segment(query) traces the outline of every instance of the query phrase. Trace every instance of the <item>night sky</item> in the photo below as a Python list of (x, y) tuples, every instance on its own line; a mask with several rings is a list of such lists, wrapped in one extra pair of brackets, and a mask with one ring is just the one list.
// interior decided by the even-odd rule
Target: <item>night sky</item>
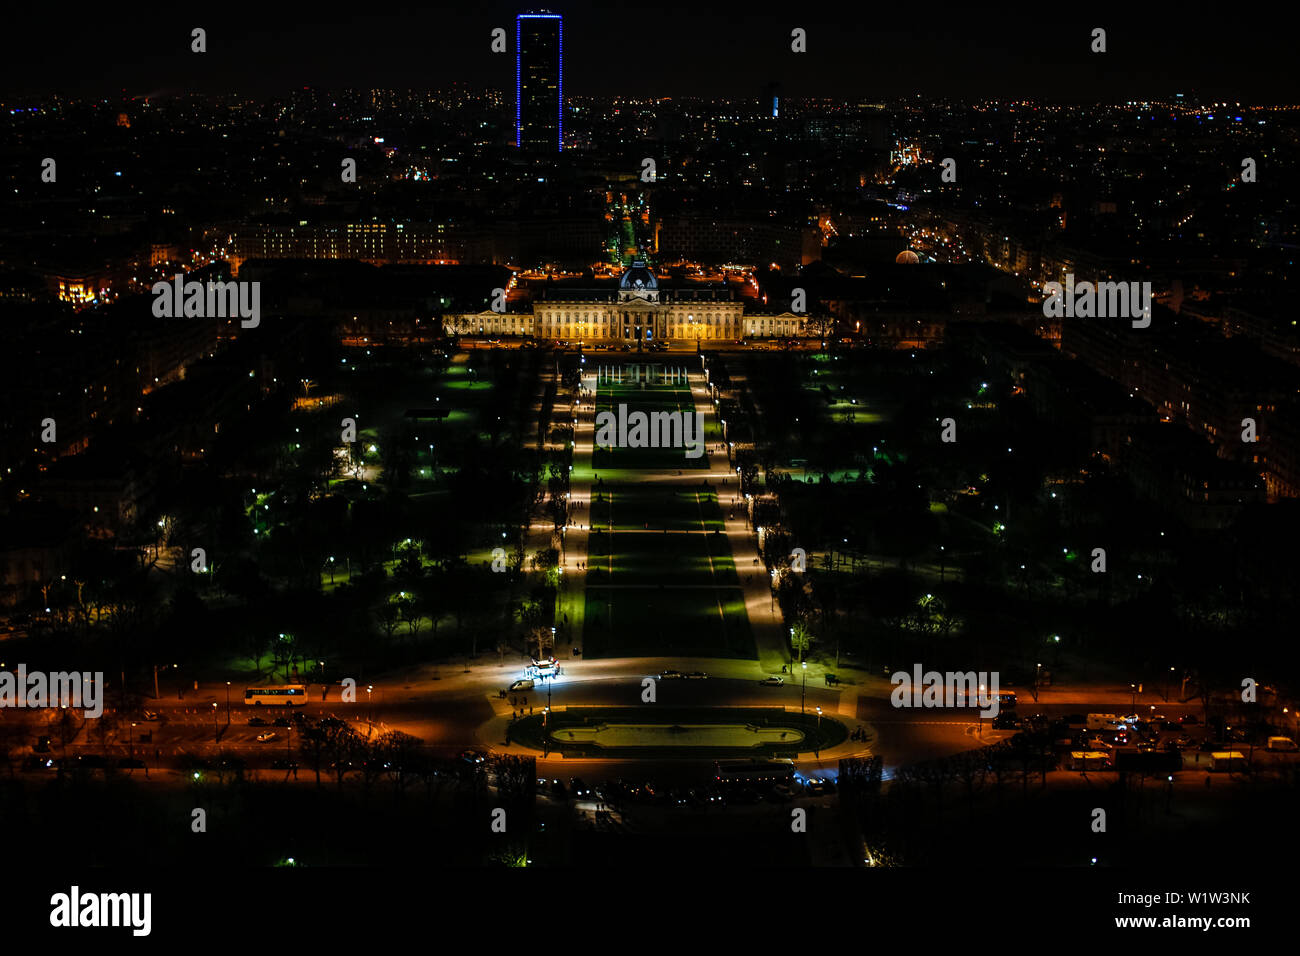
[[(768, 80), (781, 83), (783, 94), (881, 98), (907, 94), (1043, 98), (1085, 102), (1126, 100), (1180, 92), (1266, 103), (1295, 101), (1300, 81), (1290, 63), (1295, 41), (1264, 11), (1139, 4), (1092, 4), (1062, 13), (1062, 6), (1017, 4), (943, 4), (677, 2), (615, 3), (552, 2), (548, 9), (565, 14), (566, 92), (754, 97)], [(455, 4), (353, 4), (355, 17), (333, 12), (336, 3), (321, 6), (235, 3), (192, 7), (192, 13), (158, 5), (143, 16), (117, 15), (111, 6), (88, 15), (46, 6), (7, 17), (0, 31), (0, 96), (54, 91), (72, 94), (214, 92), (277, 94), (298, 86), (444, 88), (459, 80), (475, 88), (513, 88), (513, 16), (542, 6), (468, 0)], [(495, 25), (508, 28), (512, 53), (493, 56), (488, 34)], [(189, 53), (189, 30), (196, 25), (208, 29), (208, 54)], [(1087, 52), (1093, 26), (1107, 28), (1109, 53), (1099, 56)], [(797, 25), (808, 30), (809, 54), (790, 53), (790, 30)]]

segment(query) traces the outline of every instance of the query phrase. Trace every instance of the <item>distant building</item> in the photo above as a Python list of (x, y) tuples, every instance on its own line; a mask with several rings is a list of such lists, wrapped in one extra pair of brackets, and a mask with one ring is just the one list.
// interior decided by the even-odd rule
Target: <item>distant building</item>
[(516, 19), (516, 146), (527, 152), (540, 153), (557, 153), (563, 149), (564, 100), (563, 95), (563, 19), (561, 15), (543, 11), (518, 15)]
[(499, 313), (488, 310), (444, 316), (450, 330), (475, 335), (529, 335), (539, 338), (591, 343), (612, 341), (633, 344), (667, 341), (711, 341), (769, 337), (799, 337), (806, 334), (808, 316), (788, 312), (746, 316), (744, 304), (729, 289), (716, 287), (663, 289), (643, 260), (636, 260), (620, 279), (616, 289), (556, 289), (533, 304), (532, 311)]

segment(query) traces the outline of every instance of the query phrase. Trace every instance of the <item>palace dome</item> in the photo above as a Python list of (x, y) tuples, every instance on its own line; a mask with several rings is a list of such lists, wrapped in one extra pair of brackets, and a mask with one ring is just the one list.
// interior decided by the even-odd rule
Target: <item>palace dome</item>
[(657, 290), (657, 280), (653, 273), (648, 269), (644, 261), (637, 260), (632, 262), (631, 266), (623, 275), (620, 281), (620, 291), (627, 291), (632, 292), (646, 290)]

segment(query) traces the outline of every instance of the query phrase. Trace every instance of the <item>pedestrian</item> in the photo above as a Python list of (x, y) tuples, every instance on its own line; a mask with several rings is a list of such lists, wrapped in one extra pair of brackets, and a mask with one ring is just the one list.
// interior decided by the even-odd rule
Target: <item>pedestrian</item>
[(532, 715), (533, 713), (533, 708), (531, 705), (529, 708), (529, 715)]

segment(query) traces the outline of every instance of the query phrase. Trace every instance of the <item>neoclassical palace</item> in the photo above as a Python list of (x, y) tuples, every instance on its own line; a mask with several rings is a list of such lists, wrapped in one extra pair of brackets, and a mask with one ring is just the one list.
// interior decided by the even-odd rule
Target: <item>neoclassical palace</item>
[(445, 317), (459, 333), (474, 335), (530, 335), (540, 339), (591, 342), (617, 340), (632, 343), (661, 341), (732, 340), (743, 338), (794, 337), (804, 336), (807, 317), (789, 312), (766, 315), (744, 315), (744, 303), (736, 300), (728, 289), (660, 289), (655, 275), (638, 259), (621, 277), (616, 293), (606, 290), (563, 290), (563, 298), (546, 297), (535, 302), (531, 313), (482, 311)]

